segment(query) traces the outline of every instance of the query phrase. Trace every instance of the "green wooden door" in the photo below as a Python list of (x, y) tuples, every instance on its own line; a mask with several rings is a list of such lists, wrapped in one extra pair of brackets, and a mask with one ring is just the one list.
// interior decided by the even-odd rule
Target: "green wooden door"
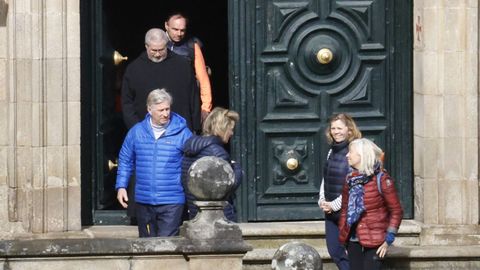
[(365, 137), (375, 140), (386, 152), (386, 167), (395, 178), (407, 217), (412, 217), (412, 87), (411, 38), (412, 1), (377, 0), (359, 1), (341, 1), (325, 0), (293, 1), (277, 0), (241, 1), (230, 1), (231, 29), (230, 52), (231, 86), (231, 107), (241, 113), (242, 119), (234, 138), (233, 148), (236, 158), (243, 162), (246, 174), (239, 196), (240, 212), (243, 220), (257, 221), (276, 220), (307, 220), (324, 218), (317, 205), (318, 193), (322, 177), (322, 167), (328, 148), (324, 133), (328, 118), (332, 113), (347, 112), (354, 117)]

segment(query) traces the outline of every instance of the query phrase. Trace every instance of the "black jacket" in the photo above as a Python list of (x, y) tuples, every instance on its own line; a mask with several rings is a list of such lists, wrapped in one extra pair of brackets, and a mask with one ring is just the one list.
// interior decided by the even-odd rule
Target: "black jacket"
[(185, 58), (168, 51), (167, 58), (161, 62), (157, 63), (151, 61), (148, 57), (145, 51), (137, 58), (133, 62), (129, 64), (123, 77), (122, 92), (122, 107), (125, 124), (129, 129), (138, 122), (144, 119), (147, 112), (146, 102), (149, 91), (159, 88), (164, 88), (170, 93), (173, 98), (171, 110), (177, 113), (186, 119), (188, 127), (192, 130), (196, 131), (200, 130), (200, 99), (198, 91), (195, 91), (195, 78), (193, 68)]
[[(216, 156), (230, 163), (231, 161), (230, 156), (223, 146), (222, 140), (216, 136), (200, 136), (194, 135), (184, 143), (184, 156), (182, 164), (182, 181), (186, 195), (189, 213), (189, 217), (192, 219), (197, 214), (197, 207), (192, 203), (195, 201), (195, 197), (188, 191), (187, 184), (188, 179), (187, 177), (189, 169), (193, 162), (205, 156)], [(241, 167), (238, 163), (231, 163), (235, 176), (235, 182), (232, 190), (225, 199), (229, 204), (225, 207), (224, 212), (226, 218), (232, 221), (237, 221), (235, 208), (233, 204), (234, 197), (234, 193), (240, 184), (243, 175)]]

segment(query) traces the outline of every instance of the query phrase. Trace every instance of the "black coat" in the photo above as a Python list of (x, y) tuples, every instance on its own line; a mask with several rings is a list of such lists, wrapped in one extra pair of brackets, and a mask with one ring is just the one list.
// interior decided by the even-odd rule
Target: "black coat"
[(232, 190), (225, 199), (229, 204), (225, 207), (224, 212), (226, 218), (232, 221), (237, 221), (236, 216), (236, 211), (233, 203), (235, 194), (234, 193), (240, 184), (243, 174), (241, 167), (238, 163), (231, 163), (230, 155), (224, 148), (222, 140), (216, 136), (198, 136), (194, 135), (184, 143), (184, 156), (182, 164), (182, 181), (186, 195), (190, 219), (194, 218), (198, 210), (197, 207), (193, 203), (196, 199), (188, 190), (187, 186), (188, 176), (188, 171), (193, 162), (205, 156), (213, 156), (218, 157), (232, 164), (235, 176), (235, 182)]
[(148, 94), (153, 90), (159, 88), (165, 88), (171, 95), (173, 99), (171, 110), (177, 113), (181, 116), (186, 119), (188, 127), (192, 130), (196, 131), (200, 130), (200, 99), (198, 91), (195, 91), (195, 78), (193, 68), (185, 58), (168, 51), (167, 58), (161, 62), (155, 63), (149, 59), (145, 51), (131, 63), (129, 64), (123, 77), (122, 92), (122, 107), (125, 124), (129, 129), (138, 122), (144, 119), (147, 112), (146, 102)]

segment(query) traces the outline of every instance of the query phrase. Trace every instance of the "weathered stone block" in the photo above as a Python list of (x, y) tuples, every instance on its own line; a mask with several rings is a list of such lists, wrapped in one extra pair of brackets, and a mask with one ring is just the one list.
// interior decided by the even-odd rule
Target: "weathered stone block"
[(5, 186), (7, 186), (7, 180), (6, 182), (8, 175), (8, 169), (7, 171), (8, 165), (7, 161), (8, 157), (8, 152), (6, 147), (0, 146), (0, 187)]
[[(8, 75), (7, 70), (7, 60), (0, 57), (0, 104), (2, 104), (7, 101), (7, 91), (8, 87), (7, 82)], [(0, 46), (1, 48), (1, 44)]]
[(32, 126), (32, 106), (31, 102), (16, 103), (16, 132), (16, 144), (18, 147), (27, 146), (31, 146), (32, 138), (32, 134), (31, 130)]
[(65, 131), (64, 121), (63, 117), (67, 115), (63, 109), (64, 105), (62, 102), (49, 102), (46, 104), (47, 124), (46, 122), (47, 132), (47, 146), (60, 146), (64, 144), (64, 136), (66, 136)]
[(58, 187), (65, 186), (66, 180), (66, 175), (64, 175), (64, 169), (66, 165), (65, 151), (65, 147), (59, 146), (57, 147), (51, 146), (46, 148), (47, 160), (46, 167), (46, 171), (47, 175), (46, 176), (48, 180), (47, 185), (50, 187)]
[(33, 162), (32, 157), (32, 148), (28, 147), (16, 147), (16, 161), (17, 159), (16, 166), (15, 174), (17, 181), (17, 187), (24, 188), (31, 188), (32, 184), (32, 166)]
[(464, 159), (464, 154), (469, 148), (464, 148), (464, 142), (462, 138), (457, 138), (453, 137), (451, 138), (445, 138), (443, 142), (444, 154), (438, 157), (442, 160), (442, 166), (444, 173), (444, 177), (441, 177), (447, 180), (458, 180), (464, 178), (463, 171), (465, 164), (463, 163)]
[(462, 217), (465, 211), (469, 211), (465, 207), (465, 195), (460, 195), (465, 193), (465, 181), (459, 180), (458, 179), (454, 180), (448, 180), (442, 180), (438, 181), (439, 185), (439, 218), (440, 224), (462, 224)]
[(454, 1), (458, 3), (452, 7), (448, 7), (444, 9), (443, 17), (445, 24), (443, 25), (444, 29), (443, 33), (439, 34), (443, 41), (443, 48), (447, 51), (456, 52), (465, 51), (466, 47), (466, 11), (464, 6), (459, 8), (458, 0)]
[(80, 186), (79, 185), (75, 186), (68, 186), (67, 191), (67, 198), (68, 202), (67, 209), (67, 229), (70, 231), (77, 231), (81, 230), (81, 193)]
[[(441, 50), (441, 46), (443, 45), (440, 41), (441, 34), (443, 23), (443, 16), (442, 18), (441, 13), (438, 8), (432, 7), (428, 7), (425, 1), (425, 7), (423, 11), (424, 16), (423, 19), (423, 29), (424, 43), (425, 45), (424, 50), (433, 52), (436, 51)], [(432, 0), (436, 2), (438, 0)]]
[(190, 258), (189, 265), (189, 270), (202, 270), (221, 269), (238, 270), (242, 270), (242, 259), (243, 255), (197, 255), (199, 256), (190, 255), (189, 258)]
[(64, 210), (66, 206), (65, 203), (65, 189), (62, 187), (50, 187), (46, 189), (47, 195), (47, 199), (46, 220), (47, 232), (57, 232), (66, 230), (65, 221)]
[(69, 269), (70, 270), (98, 269), (107, 270), (128, 270), (130, 269), (128, 260), (121, 258), (92, 258), (91, 260), (83, 259), (79, 259), (71, 258), (66, 260), (61, 258), (52, 258), (48, 260), (43, 259), (39, 258), (40, 259), (12, 259), (8, 261), (9, 269), (14, 270), (36, 270), (40, 269), (59, 270)]
[[(155, 269), (162, 270), (168, 270), (172, 269), (179, 270), (190, 270), (188, 263), (183, 256), (178, 256), (173, 255), (171, 256), (154, 256), (148, 257), (144, 256), (140, 257), (133, 257), (131, 260), (131, 270)], [(214, 264), (211, 269), (218, 269)]]
[(423, 166), (424, 170), (423, 173), (423, 178), (438, 178), (440, 171), (440, 159), (439, 161), (441, 150), (439, 148), (441, 140), (439, 139), (433, 139), (425, 138), (422, 145), (420, 146), (423, 153)]
[(443, 134), (444, 130), (443, 129), (444, 121), (442, 117), (444, 113), (444, 102), (441, 96), (435, 95), (425, 95), (423, 99), (424, 99), (424, 130), (429, 132), (425, 132), (425, 137), (436, 138), (440, 138), (444, 136)]
[(35, 233), (42, 233), (46, 232), (44, 227), (45, 223), (45, 217), (44, 212), (45, 214), (44, 203), (45, 191), (42, 186), (39, 188), (35, 188), (33, 189), (32, 198), (34, 202), (32, 212), (32, 232)]
[(444, 59), (449, 59), (443, 63), (443, 71), (440, 75), (443, 81), (445, 87), (443, 93), (447, 95), (460, 95), (464, 94), (465, 90), (465, 52), (463, 51), (459, 52), (455, 51), (444, 52)]
[(32, 109), (31, 116), (31, 126), (30, 130), (31, 134), (31, 146), (34, 147), (43, 147), (44, 141), (44, 123), (45, 125), (44, 118), (45, 112), (44, 110), (45, 106), (41, 103), (40, 103), (35, 102), (31, 104), (31, 111)]
[[(45, 59), (46, 65), (46, 69), (45, 78), (43, 78), (46, 82), (46, 88), (45, 86), (46, 94), (46, 100), (48, 104), (52, 104), (55, 102), (63, 102), (63, 93), (65, 86), (66, 78), (62, 77), (65, 75), (66, 77), (64, 59)], [(56, 112), (62, 112), (58, 114), (65, 113), (61, 110)], [(57, 43), (63, 43), (60, 39)]]
[(82, 123), (80, 118), (81, 112), (80, 113), (81, 106), (80, 102), (68, 102), (67, 105), (68, 116), (67, 127), (67, 132), (68, 144), (69, 146), (76, 145), (80, 145), (81, 125), (78, 123)]
[[(67, 59), (67, 85), (68, 85), (67, 92), (67, 97), (68, 101), (72, 103), (76, 102), (80, 103), (80, 93), (81, 91), (80, 86), (81, 84), (80, 79), (81, 81), (80, 74), (81, 74), (80, 69), (80, 58), (73, 58), (73, 57)], [(79, 115), (78, 117), (80, 117), (80, 112)]]
[(9, 121), (8, 112), (9, 105), (5, 102), (0, 101), (0, 146), (4, 146), (8, 145), (9, 140), (9, 129), (8, 131), (9, 124), (8, 119)]
[(467, 8), (466, 11), (466, 37), (465, 35), (466, 43), (466, 51), (469, 53), (477, 53), (478, 47), (478, 8)]
[(15, 30), (15, 34), (12, 38), (12, 42), (16, 49), (11, 52), (15, 52), (15, 55), (10, 55), (15, 57), (18, 59), (30, 59), (32, 56), (32, 44), (31, 40), (32, 34), (32, 27), (31, 29), (32, 22), (32, 18), (30, 13), (23, 13), (17, 12), (14, 14)]
[[(61, 10), (56, 10), (48, 11), (52, 7), (47, 5), (46, 7), (48, 16), (44, 16), (45, 26), (44, 31), (45, 37), (44, 39), (45, 43), (44, 48), (45, 58), (50, 59), (61, 59), (66, 57), (63, 46), (66, 41), (64, 40), (65, 36), (63, 35), (65, 32), (64, 28), (65, 26), (64, 19), (64, 15)], [(64, 5), (60, 5), (60, 9), (61, 7)], [(53, 7), (55, 9), (58, 7)], [(59, 66), (62, 67), (62, 65)]]
[(424, 181), (424, 192), (423, 205), (427, 206), (429, 207), (424, 207), (424, 222), (428, 224), (438, 224), (439, 220), (439, 210), (438, 183), (437, 179), (425, 178)]
[(44, 154), (45, 148), (41, 147), (32, 147), (32, 160), (35, 161), (32, 165), (32, 187), (35, 188), (43, 188), (45, 185), (45, 171), (44, 169), (46, 165), (45, 162), (45, 158)]

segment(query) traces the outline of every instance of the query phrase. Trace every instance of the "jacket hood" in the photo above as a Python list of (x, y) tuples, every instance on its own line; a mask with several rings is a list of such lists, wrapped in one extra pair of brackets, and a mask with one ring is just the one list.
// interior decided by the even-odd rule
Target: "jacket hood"
[(219, 137), (215, 136), (201, 136), (195, 135), (191, 137), (185, 142), (184, 149), (184, 155), (187, 156), (195, 156), (199, 154), (203, 149), (213, 144), (222, 145), (223, 143)]
[[(174, 135), (179, 133), (185, 129), (188, 129), (185, 119), (176, 113), (172, 112), (170, 114), (170, 121), (167, 127), (165, 133), (161, 136), (167, 136)], [(150, 122), (151, 116), (148, 112), (145, 118), (142, 122), (142, 124), (143, 128), (147, 130), (147, 132), (153, 136), (153, 131)]]

